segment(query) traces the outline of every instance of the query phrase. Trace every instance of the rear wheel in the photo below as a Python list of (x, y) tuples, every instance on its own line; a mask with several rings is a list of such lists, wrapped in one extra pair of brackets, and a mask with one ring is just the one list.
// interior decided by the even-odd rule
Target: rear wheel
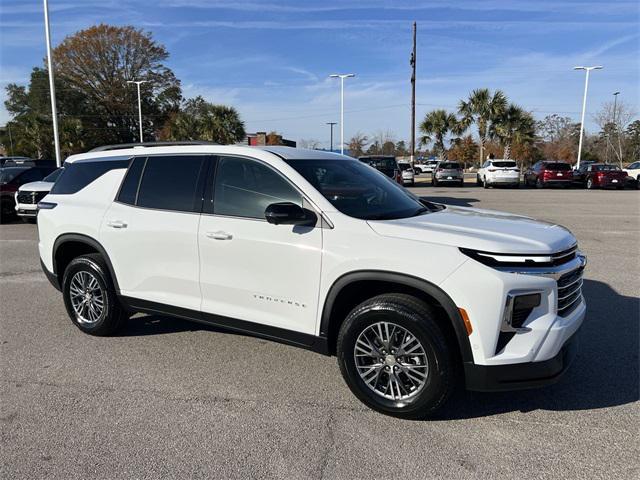
[(65, 306), (68, 314), (74, 324), (85, 333), (98, 336), (106, 336), (115, 333), (127, 318), (126, 313), (119, 302), (105, 263), (102, 257), (98, 254), (88, 254), (77, 257), (70, 262), (63, 275), (62, 289)]
[(595, 187), (594, 183), (592, 178), (588, 178), (586, 184), (586, 188), (589, 189), (594, 189)]
[(369, 299), (356, 307), (345, 320), (340, 329), (337, 345), (337, 356), (342, 375), (350, 389), (363, 403), (376, 410), (389, 415), (410, 419), (423, 418), (432, 414), (445, 403), (455, 386), (455, 366), (452, 351), (429, 305), (409, 295), (401, 294), (386, 294)]
[(539, 188), (545, 188), (546, 186), (544, 182), (539, 178), (537, 178), (536, 183), (536, 187)]

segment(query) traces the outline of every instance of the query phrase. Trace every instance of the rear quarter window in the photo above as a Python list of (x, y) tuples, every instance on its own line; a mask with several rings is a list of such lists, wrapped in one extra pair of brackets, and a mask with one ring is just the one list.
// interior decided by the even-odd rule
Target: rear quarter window
[(103, 175), (110, 170), (127, 168), (130, 160), (126, 159), (124, 160), (98, 160), (82, 161), (66, 164), (62, 172), (56, 181), (50, 193), (59, 195), (64, 194), (72, 194), (76, 193)]

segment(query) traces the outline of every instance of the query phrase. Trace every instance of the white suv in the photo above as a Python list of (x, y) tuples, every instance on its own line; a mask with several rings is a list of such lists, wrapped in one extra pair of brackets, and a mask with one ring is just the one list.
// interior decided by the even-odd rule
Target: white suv
[(520, 171), (515, 160), (493, 159), (486, 161), (477, 172), (477, 184), (487, 188), (498, 185), (518, 187), (520, 183)]
[(405, 418), (427, 417), (443, 404), (460, 378), (472, 390), (506, 390), (538, 386), (556, 381), (569, 365), (586, 308), (581, 289), (585, 260), (567, 229), (511, 214), (440, 205), (421, 200), (381, 173), (352, 158), (325, 152), (279, 147), (250, 147), (182, 144), (140, 147), (110, 147), (70, 157), (50, 194), (39, 205), (39, 249), (44, 273), (60, 291), (72, 322), (84, 332), (95, 335), (113, 334), (133, 312), (159, 312), (252, 334), (330, 355), (335, 354), (346, 383), (357, 397), (375, 410)]

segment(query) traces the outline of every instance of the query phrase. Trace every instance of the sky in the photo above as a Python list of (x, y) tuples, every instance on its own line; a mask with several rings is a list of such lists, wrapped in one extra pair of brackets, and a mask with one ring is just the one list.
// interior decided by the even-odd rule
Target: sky
[[(345, 141), (356, 133), (391, 132), (397, 140), (410, 138), (410, 57), (412, 21), (417, 21), (417, 122), (432, 108), (452, 110), (475, 88), (502, 89), (511, 100), (540, 117), (554, 113), (580, 120), (585, 73), (572, 70), (575, 65), (604, 65), (605, 69), (591, 73), (586, 123), (587, 131), (596, 129), (592, 115), (619, 90), (619, 98), (640, 113), (640, 3), (636, 1), (506, 0), (407, 1), (363, 0), (153, 0), (49, 0), (53, 45), (76, 31), (100, 23), (132, 25), (150, 32), (171, 53), (167, 63), (181, 80), (184, 97), (201, 95), (211, 102), (235, 106), (250, 132), (275, 130), (291, 140), (314, 139), (323, 147), (329, 147), (329, 123), (340, 119), (339, 81), (327, 77), (333, 73), (356, 73), (345, 82)], [(10, 82), (27, 83), (32, 67), (42, 65), (46, 54), (42, 0), (0, 0), (0, 101), (5, 102), (4, 87)], [(0, 108), (0, 125), (10, 119), (3, 104)], [(339, 140), (339, 124), (335, 131), (336, 145)]]

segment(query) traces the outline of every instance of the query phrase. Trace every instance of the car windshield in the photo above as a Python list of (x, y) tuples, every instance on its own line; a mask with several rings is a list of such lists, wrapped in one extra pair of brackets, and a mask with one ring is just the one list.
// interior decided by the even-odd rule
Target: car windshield
[(17, 167), (7, 167), (9, 168), (4, 168), (0, 170), (0, 184), (5, 184), (10, 182), (20, 174), (29, 168)]
[(287, 162), (318, 190), (331, 204), (341, 212), (352, 217), (369, 220), (381, 220), (405, 218), (429, 212), (419, 199), (387, 177), (373, 169), (355, 160), (329, 159), (327, 160), (288, 160)]
[(515, 161), (495, 161), (491, 164), (495, 167), (502, 168), (513, 168), (517, 166)]
[(377, 158), (366, 157), (359, 159), (363, 162), (377, 169), (393, 169), (397, 168), (396, 165), (396, 160), (392, 157), (383, 157)]
[(620, 170), (618, 166), (606, 164), (607, 165), (594, 165), (592, 166), (592, 170), (597, 171), (616, 171)]
[(447, 169), (460, 169), (460, 164), (455, 162), (440, 162), (438, 166), (438, 168)]
[(62, 172), (62, 168), (58, 168), (48, 175), (43, 179), (43, 182), (50, 182), (52, 183), (56, 181), (59, 176)]
[(544, 169), (554, 171), (570, 171), (571, 169), (570, 165), (567, 163), (562, 163), (558, 162), (560, 163), (548, 163), (544, 164)]

